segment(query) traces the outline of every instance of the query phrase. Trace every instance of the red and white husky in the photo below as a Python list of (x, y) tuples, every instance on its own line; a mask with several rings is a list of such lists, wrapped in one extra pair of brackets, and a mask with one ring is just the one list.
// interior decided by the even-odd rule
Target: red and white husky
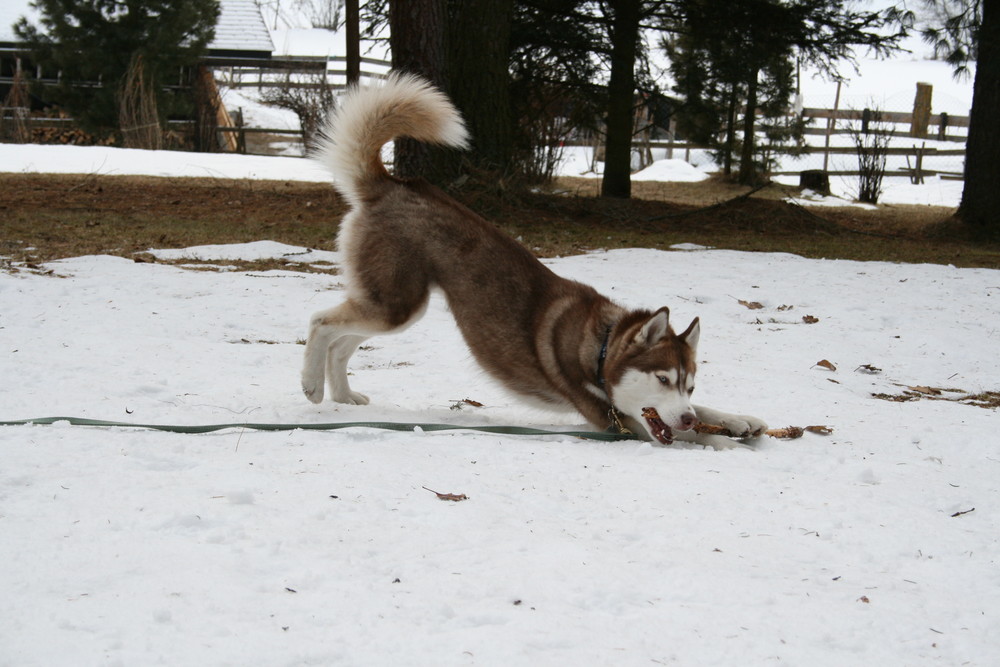
[(399, 136), (452, 147), (465, 147), (468, 136), (461, 118), (446, 96), (416, 76), (393, 75), (381, 86), (351, 91), (330, 119), (318, 158), (334, 175), (336, 187), (353, 207), (341, 224), (338, 239), (347, 286), (345, 302), (312, 316), (301, 381), (305, 395), (314, 403), (323, 400), (325, 379), (333, 401), (367, 405), (369, 398), (348, 386), (347, 363), (359, 344), (369, 337), (402, 331), (423, 316), (431, 288), (441, 289), (468, 346), (482, 367), (512, 391), (549, 407), (575, 409), (596, 427), (625, 426), (642, 437), (670, 445), (674, 437), (720, 448), (737, 444), (728, 438), (697, 433), (693, 429), (699, 419), (744, 436), (759, 435), (767, 426), (758, 419), (693, 406), (690, 399), (695, 386), (696, 352), (700, 329), (697, 317), (678, 335), (671, 327), (667, 307), (654, 311), (624, 309), (588, 286), (556, 275), (520, 244), (425, 180), (401, 180), (388, 173), (380, 157), (381, 146)]

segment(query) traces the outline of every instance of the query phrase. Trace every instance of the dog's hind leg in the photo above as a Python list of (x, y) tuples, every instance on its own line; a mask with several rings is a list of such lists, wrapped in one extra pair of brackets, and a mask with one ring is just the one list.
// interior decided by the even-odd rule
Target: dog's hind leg
[(372, 336), (401, 331), (421, 317), (426, 308), (428, 295), (425, 291), (422, 300), (415, 300), (409, 308), (394, 310), (391, 316), (384, 308), (351, 298), (338, 306), (312, 315), (307, 341), (301, 378), (303, 391), (310, 402), (321, 403), (324, 395), (324, 379), (329, 385), (332, 400), (337, 402), (362, 405), (370, 402), (366, 395), (350, 390), (347, 374), (347, 363), (361, 342)]
[(353, 397), (347, 379), (346, 365), (350, 357), (363, 340), (385, 326), (375, 326), (376, 331), (371, 331), (371, 322), (366, 322), (355, 302), (348, 300), (336, 307), (315, 313), (311, 318), (301, 379), (303, 391), (310, 402), (319, 403), (323, 400), (325, 379), (329, 379), (332, 399), (338, 402), (364, 404), (369, 401), (361, 393)]
[(333, 344), (340, 335), (336, 327), (329, 324), (331, 317), (339, 309), (336, 308), (316, 313), (311, 319), (304, 357), (304, 362), (301, 377), (302, 389), (307, 398), (314, 403), (319, 403), (323, 400), (326, 368), (328, 355)]

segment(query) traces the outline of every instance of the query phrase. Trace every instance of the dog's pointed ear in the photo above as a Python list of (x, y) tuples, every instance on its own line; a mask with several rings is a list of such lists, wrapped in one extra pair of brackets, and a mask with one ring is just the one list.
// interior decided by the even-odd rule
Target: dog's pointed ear
[(636, 337), (636, 342), (647, 346), (652, 345), (660, 341), (671, 331), (669, 323), (669, 309), (666, 307), (662, 307), (654, 313), (652, 317), (645, 323)]
[(700, 336), (700, 320), (696, 316), (689, 326), (679, 337), (686, 342), (694, 354), (696, 351)]

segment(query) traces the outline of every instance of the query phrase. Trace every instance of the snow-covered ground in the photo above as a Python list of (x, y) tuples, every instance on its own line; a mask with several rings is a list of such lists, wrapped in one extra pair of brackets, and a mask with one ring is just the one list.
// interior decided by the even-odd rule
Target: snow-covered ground
[(59, 146), (27, 144), (0, 144), (0, 172), (23, 173), (48, 173), (110, 175), (142, 175), (168, 177), (188, 177), (232, 179), (256, 179), (330, 182), (330, 174), (312, 160), (295, 157), (265, 156), (250, 156), (220, 153), (196, 153), (177, 151), (154, 151), (105, 147)]
[[(698, 400), (759, 415), (774, 425), (830, 424), (833, 435), (757, 442), (755, 449), (728, 452), (547, 437), (362, 430), (263, 433), (239, 428), (202, 436), (62, 425), (0, 427), (0, 618), (0, 663), (12, 665), (145, 664), (374, 665), (645, 664), (997, 664), (1000, 605), (1000, 454), (997, 450), (996, 411), (948, 401), (889, 402), (871, 397), (913, 386), (995, 391), (1000, 370), (1000, 271), (807, 259), (785, 254), (754, 254), (696, 248), (686, 251), (621, 250), (546, 261), (558, 273), (589, 282), (629, 306), (670, 305), (678, 325), (703, 318)], [(539, 412), (506, 395), (474, 367), (441, 300), (435, 298), (425, 319), (402, 335), (372, 341), (353, 361), (353, 385), (372, 396), (371, 406), (311, 405), (298, 390), (301, 341), (309, 314), (340, 299), (338, 276), (284, 272), (203, 271), (103, 256), (75, 258), (0, 274), (1, 420), (56, 415), (151, 423), (398, 421), (583, 428), (578, 417)], [(265, 242), (173, 252), (174, 258), (257, 258), (305, 251)], [(465, 502), (444, 502), (424, 488), (469, 496)], [(294, 256), (297, 261), (329, 261), (327, 254)], [(450, 409), (466, 397), (484, 406)], [(739, 300), (763, 304), (750, 311)]]
[[(133, 174), (169, 177), (207, 177), (227, 179), (261, 179), (329, 182), (330, 175), (312, 161), (298, 157), (192, 153), (173, 151), (148, 151), (118, 148), (0, 144), (0, 172), (25, 173), (62, 173), (114, 175)], [(921, 185), (913, 185), (905, 178), (886, 179), (882, 203), (924, 204), (942, 206), (957, 206), (961, 196), (963, 182), (929, 178)], [(668, 160), (664, 159), (633, 175), (634, 180), (654, 180), (666, 182), (698, 181), (707, 178), (709, 171), (695, 167), (679, 159)], [(591, 161), (588, 148), (566, 148), (560, 170), (561, 175), (595, 177), (600, 174), (590, 170)], [(819, 204), (848, 205), (853, 200), (857, 185), (848, 178), (832, 178), (831, 183), (835, 196), (820, 201), (805, 199), (797, 201), (811, 205)]]
[[(946, 388), (936, 399), (999, 390), (1000, 272), (939, 266), (811, 260), (785, 254), (752, 254), (685, 246), (686, 251), (619, 250), (545, 261), (553, 270), (594, 285), (628, 306), (670, 306), (679, 325), (701, 316), (703, 329), (697, 398), (702, 403), (755, 414), (776, 425), (830, 424), (833, 435), (756, 442), (754, 449), (718, 453), (689, 447), (461, 432), (301, 431), (266, 433), (237, 428), (201, 436), (69, 425), (0, 427), (0, 665), (158, 664), (363, 665), (934, 664), (994, 665), (1000, 662), (1000, 596), (1000, 459), (995, 411), (950, 400), (887, 402), (871, 395)], [(100, 255), (0, 271), (0, 421), (40, 416), (73, 416), (146, 423), (399, 421), (584, 428), (578, 417), (540, 412), (510, 397), (475, 368), (441, 300), (435, 297), (424, 321), (400, 335), (371, 341), (354, 359), (352, 383), (373, 397), (371, 406), (311, 405), (297, 387), (308, 315), (339, 300), (343, 285), (336, 275), (225, 269), (233, 259), (279, 256), (326, 265), (338, 256), (265, 242), (157, 253), (165, 259), (217, 259), (219, 273)], [(327, 181), (308, 160), (89, 148), (0, 145), (0, 170), (9, 172), (137, 174)], [(891, 182), (884, 199), (955, 205), (961, 184), (937, 181), (902, 192)], [(641, 177), (686, 181), (702, 177), (689, 165), (661, 162)], [(468, 495), (464, 502), (444, 502), (429, 490)]]

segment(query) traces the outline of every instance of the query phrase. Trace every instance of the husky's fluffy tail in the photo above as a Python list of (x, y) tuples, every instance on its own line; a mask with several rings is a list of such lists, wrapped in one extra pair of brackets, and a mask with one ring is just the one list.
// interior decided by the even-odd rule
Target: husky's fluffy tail
[(382, 146), (394, 138), (405, 136), (424, 142), (455, 147), (466, 147), (468, 136), (462, 119), (447, 97), (423, 79), (410, 74), (392, 74), (383, 84), (365, 88), (355, 87), (342, 98), (338, 108), (328, 119), (315, 158), (331, 171), (335, 178), (335, 187), (354, 203), (389, 176), (380, 156)]

